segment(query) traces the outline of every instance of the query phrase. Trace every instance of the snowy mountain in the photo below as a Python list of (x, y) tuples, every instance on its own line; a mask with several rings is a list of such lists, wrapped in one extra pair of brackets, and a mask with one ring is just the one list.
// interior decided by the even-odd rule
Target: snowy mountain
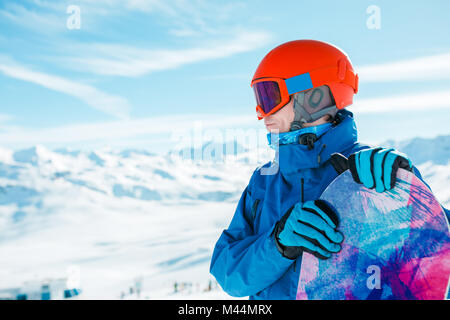
[(450, 209), (450, 135), (445, 136), (438, 136), (434, 138), (414, 138), (409, 140), (397, 142), (393, 141), (389, 141), (381, 145), (384, 147), (392, 147), (406, 154), (418, 168), (424, 179), (431, 188), (433, 192), (443, 206)]
[(414, 138), (409, 140), (398, 142), (392, 141), (388, 141), (382, 145), (382, 146), (395, 148), (408, 155), (417, 166), (426, 162), (430, 162), (441, 165), (447, 165), (450, 158), (450, 135), (446, 136), (439, 136), (435, 138)]
[[(209, 286), (209, 262), (214, 244), (223, 228), (228, 224), (240, 196), (256, 166), (266, 162), (269, 158), (259, 158), (263, 153), (248, 152), (242, 148), (230, 155), (225, 152), (218, 161), (195, 161), (172, 154), (159, 155), (143, 150), (103, 150), (88, 152), (67, 149), (52, 151), (40, 146), (18, 151), (0, 150), (0, 245), (4, 257), (9, 258), (0, 265), (0, 288), (19, 285), (24, 281), (65, 276), (66, 269), (71, 266), (80, 266), (82, 283), (85, 297), (104, 298), (118, 298), (128, 287), (135, 277), (143, 277), (145, 294), (151, 298), (165, 297), (172, 292), (175, 282), (189, 286), (192, 297), (199, 293), (192, 292), (192, 283), (206, 297), (227, 297), (222, 291), (203, 293), (201, 289)], [(181, 292), (170, 298), (180, 297), (185, 293)], [(203, 146), (202, 151), (212, 150)]]
[[(51, 151), (40, 145), (29, 149), (16, 151), (0, 149), (0, 246), (3, 258), (0, 267), (0, 289), (17, 286), (25, 281), (65, 276), (69, 267), (79, 267), (84, 298), (119, 298), (129, 291), (136, 278), (143, 278), (143, 297), (179, 299), (184, 298), (231, 298), (217, 287), (209, 273), (209, 263), (214, 245), (222, 230), (229, 224), (240, 196), (255, 168), (271, 159), (273, 155), (270, 149), (250, 150), (240, 147), (231, 155), (222, 152), (210, 162), (204, 158), (200, 161), (172, 152), (162, 156), (145, 150), (98, 150), (89, 152), (67, 149)], [(450, 136), (427, 140), (414, 139), (407, 142), (391, 143), (409, 155), (415, 162), (439, 199), (445, 206), (450, 206), (450, 165), (449, 160)], [(208, 143), (193, 152), (210, 152), (214, 150), (234, 150)]]

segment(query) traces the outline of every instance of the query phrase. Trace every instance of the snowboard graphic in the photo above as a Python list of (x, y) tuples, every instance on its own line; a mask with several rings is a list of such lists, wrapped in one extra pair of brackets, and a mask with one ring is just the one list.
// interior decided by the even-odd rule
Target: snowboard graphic
[(342, 250), (327, 260), (321, 260), (304, 251), (296, 299), (443, 299), (447, 296), (450, 271), (450, 239), (449, 224), (442, 208), (429, 189), (411, 172), (399, 168), (395, 188), (382, 193), (366, 188), (361, 184), (355, 183), (349, 170), (342, 173), (330, 184), (320, 197), (334, 207), (339, 215), (340, 223), (339, 230), (343, 233), (345, 238), (342, 244)]

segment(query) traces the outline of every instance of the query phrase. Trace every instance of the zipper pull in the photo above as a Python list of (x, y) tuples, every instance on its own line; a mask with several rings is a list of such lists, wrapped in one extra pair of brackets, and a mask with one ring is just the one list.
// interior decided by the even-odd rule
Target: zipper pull
[(325, 149), (326, 145), (327, 144), (323, 144), (321, 149), (319, 153), (318, 154), (317, 161), (319, 165), (321, 161), (321, 157), (320, 156), (323, 150)]
[(301, 201), (303, 205), (304, 202), (304, 178), (301, 178)]

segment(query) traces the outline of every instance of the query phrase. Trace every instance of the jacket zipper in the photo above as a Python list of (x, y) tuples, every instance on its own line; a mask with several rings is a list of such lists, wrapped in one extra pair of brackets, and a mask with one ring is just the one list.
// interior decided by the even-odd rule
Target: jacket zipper
[[(301, 202), (304, 203), (304, 178), (301, 178)], [(294, 272), (296, 272), (296, 268), (297, 258), (294, 262)]]
[(301, 178), (301, 201), (303, 205), (304, 202), (304, 178)]
[(326, 145), (327, 144), (323, 144), (321, 149), (319, 153), (318, 152), (317, 161), (319, 165), (321, 161), (321, 154), (324, 149), (325, 149)]

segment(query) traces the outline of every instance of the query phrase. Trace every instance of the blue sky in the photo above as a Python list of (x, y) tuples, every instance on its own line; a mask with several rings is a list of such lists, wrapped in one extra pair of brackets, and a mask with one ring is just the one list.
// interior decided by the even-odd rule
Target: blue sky
[[(306, 38), (331, 42), (346, 51), (360, 77), (360, 90), (351, 109), (355, 113), (361, 141), (380, 142), (390, 139), (399, 140), (418, 136), (427, 137), (450, 133), (450, 40), (450, 21), (447, 16), (450, 6), (449, 1), (318, 1), (245, 1), (79, 0), (63, 1), (29, 0), (27, 1), (0, 1), (0, 146), (15, 149), (41, 144), (51, 147), (96, 148), (106, 146), (122, 148), (133, 147), (164, 151), (170, 147), (170, 137), (174, 129), (191, 128), (194, 120), (202, 120), (206, 128), (226, 128), (235, 127), (263, 129), (263, 123), (256, 120), (254, 96), (249, 84), (256, 67), (265, 54), (277, 45), (290, 40)], [(80, 29), (68, 29), (68, 5), (79, 6), (81, 22)], [(380, 29), (369, 29), (366, 24), (374, 12), (367, 9), (374, 5), (380, 10)]]

